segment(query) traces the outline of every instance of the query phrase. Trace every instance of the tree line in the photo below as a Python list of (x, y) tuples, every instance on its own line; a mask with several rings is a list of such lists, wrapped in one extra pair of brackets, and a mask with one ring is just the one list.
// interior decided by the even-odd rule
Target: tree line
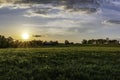
[(114, 39), (115, 40), (111, 40), (108, 38), (104, 39), (95, 39), (85, 40), (85, 38), (82, 42), (82, 44), (91, 44), (102, 45), (106, 45), (104, 44), (108, 45), (106, 44), (111, 45), (109, 44), (115, 45), (119, 44), (119, 41)]
[[(29, 47), (34, 47), (47, 46), (56, 46), (61, 44), (57, 41), (47, 41), (37, 40), (25, 41), (15, 40), (11, 37), (6, 38), (5, 36), (1, 35), (0, 36), (0, 48), (16, 48)], [(73, 42), (69, 42), (68, 40), (65, 40), (65, 45), (69, 45), (74, 43)]]
[(80, 43), (82, 44), (78, 43), (71, 42), (67, 40), (64, 41), (64, 43), (60, 43), (57, 41), (47, 41), (37, 40), (25, 41), (15, 40), (11, 37), (6, 37), (8, 38), (4, 37), (6, 36), (0, 35), (0, 48), (15, 48), (30, 47), (36, 47), (51, 46), (57, 46), (62, 44), (63, 45), (79, 45), (77, 44), (82, 45), (90, 44), (93, 45), (102, 45), (109, 44), (107, 45), (112, 44), (116, 45), (119, 44), (119, 41), (115, 40), (109, 40), (108, 38), (106, 39), (98, 39), (94, 40), (96, 39), (86, 40), (85, 39)]

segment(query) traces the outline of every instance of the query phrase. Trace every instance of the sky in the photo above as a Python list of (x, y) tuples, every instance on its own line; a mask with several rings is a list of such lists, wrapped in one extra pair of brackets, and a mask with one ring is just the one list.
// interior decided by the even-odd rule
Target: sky
[(48, 40), (46, 41), (53, 40), (57, 40), (61, 42), (64, 42), (62, 41), (67, 40), (75, 42), (79, 42), (83, 39), (93, 39), (104, 38), (108, 37), (111, 39), (120, 39), (120, 0), (22, 0), (0, 0), (0, 33), (1, 35), (10, 36), (14, 38), (15, 39), (21, 39), (21, 34), (26, 33), (28, 33), (30, 35), (30, 39), (39, 39), (37, 38), (31, 36), (34, 35), (40, 35), (42, 36), (38, 38), (42, 40)]

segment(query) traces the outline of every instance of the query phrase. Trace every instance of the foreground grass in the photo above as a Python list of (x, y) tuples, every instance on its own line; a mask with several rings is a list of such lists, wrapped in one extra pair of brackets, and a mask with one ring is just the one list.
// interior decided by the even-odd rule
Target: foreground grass
[(53, 48), (28, 48), (10, 49), (0, 49), (0, 80), (120, 80), (120, 48), (118, 47), (60, 47), (56, 48), (52, 47)]

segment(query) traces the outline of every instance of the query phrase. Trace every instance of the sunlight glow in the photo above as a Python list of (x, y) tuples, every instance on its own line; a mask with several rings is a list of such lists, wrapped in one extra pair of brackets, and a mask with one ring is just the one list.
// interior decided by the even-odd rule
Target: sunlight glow
[(29, 34), (27, 33), (23, 33), (22, 35), (22, 39), (26, 40), (29, 39)]

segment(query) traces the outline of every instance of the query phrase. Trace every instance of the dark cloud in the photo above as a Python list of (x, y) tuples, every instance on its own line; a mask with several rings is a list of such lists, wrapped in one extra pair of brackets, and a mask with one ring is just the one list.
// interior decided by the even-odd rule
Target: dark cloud
[(33, 9), (33, 12), (37, 14), (47, 14), (50, 8), (41, 8), (37, 9)]
[(110, 23), (119, 24), (120, 24), (120, 20), (109, 20), (108, 22)]
[(63, 1), (65, 0), (0, 0), (0, 3), (6, 3), (4, 2), (11, 3), (35, 3), (40, 4), (43, 3), (41, 4), (54, 3), (58, 3)]
[(109, 20), (105, 21), (105, 23), (116, 24), (120, 24), (120, 20)]
[(92, 12), (96, 12), (98, 7), (99, 7), (99, 2), (98, 4), (97, 0), (66, 0), (66, 5), (65, 3), (66, 9), (71, 9), (77, 11), (79, 10), (83, 11)]
[[(10, 3), (10, 2), (18, 4), (16, 3), (20, 4), (21, 3), (33, 4), (37, 3), (38, 4), (48, 4), (49, 3), (55, 6), (61, 6), (59, 5), (65, 6), (65, 9), (68, 9), (66, 10), (71, 9), (71, 11), (79, 11), (79, 10), (88, 12), (88, 13), (92, 12), (96, 12), (99, 6), (99, 4), (97, 0), (0, 0), (0, 2), (5, 2)], [(39, 13), (45, 13), (45, 11), (39, 11), (41, 10), (35, 12)]]
[(34, 35), (32, 36), (37, 38), (38, 37), (42, 37), (42, 35)]

